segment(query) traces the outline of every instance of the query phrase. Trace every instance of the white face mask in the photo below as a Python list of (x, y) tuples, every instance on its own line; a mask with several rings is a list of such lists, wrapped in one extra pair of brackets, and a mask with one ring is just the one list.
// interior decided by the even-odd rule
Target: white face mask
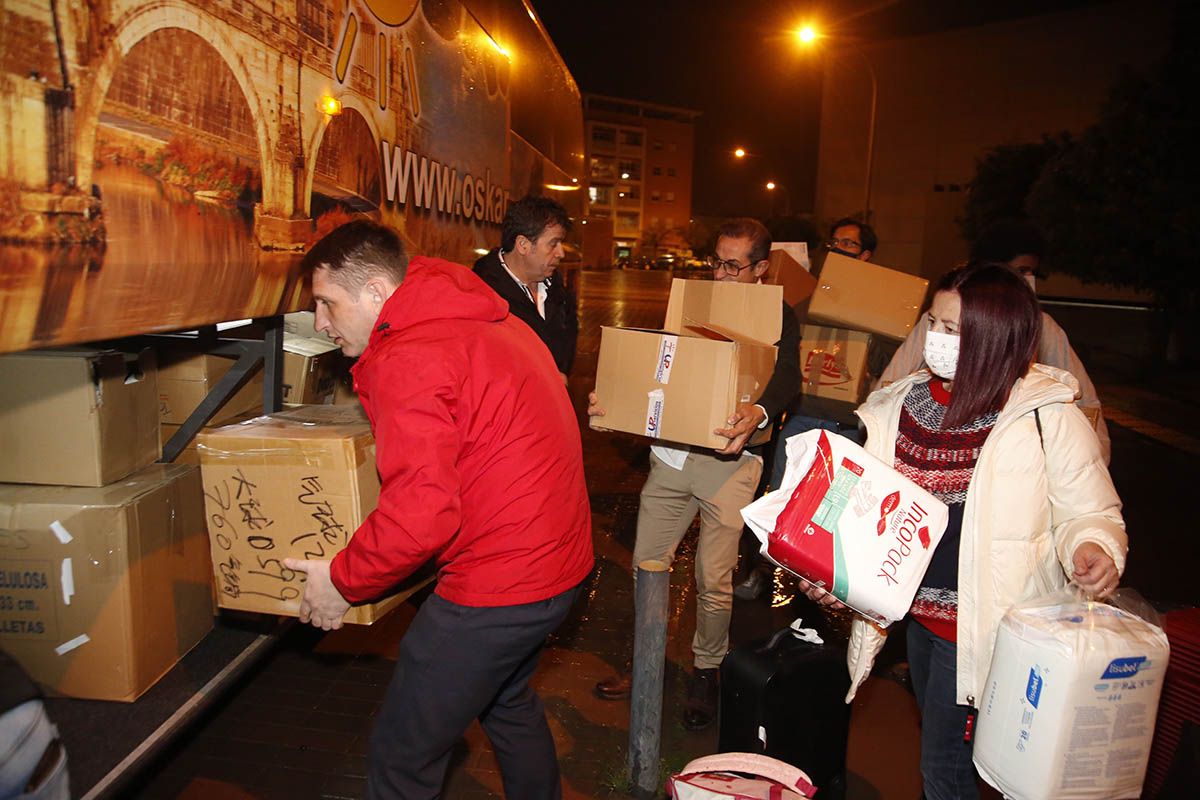
[(933, 374), (945, 380), (954, 380), (959, 352), (960, 336), (950, 334), (930, 331), (926, 335), (924, 350), (924, 359)]

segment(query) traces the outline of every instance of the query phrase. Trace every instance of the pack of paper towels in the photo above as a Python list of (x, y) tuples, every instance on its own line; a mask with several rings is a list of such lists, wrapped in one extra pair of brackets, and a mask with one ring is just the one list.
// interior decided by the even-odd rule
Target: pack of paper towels
[(842, 602), (885, 627), (906, 615), (948, 521), (948, 510), (941, 501), (846, 438), (821, 430), (814, 430), (786, 439), (788, 464), (780, 489), (766, 495), (742, 510), (744, 520), (763, 544), (762, 553), (779, 565), (834, 594)]
[(1132, 614), (1106, 604), (1069, 600), (1060, 596), (1014, 608), (1001, 620), (987, 683), (981, 697), (973, 759), (981, 775), (1007, 797), (1023, 800), (1092, 800), (1139, 797), (1144, 779), (1169, 652), (1168, 641), (1162, 629)]

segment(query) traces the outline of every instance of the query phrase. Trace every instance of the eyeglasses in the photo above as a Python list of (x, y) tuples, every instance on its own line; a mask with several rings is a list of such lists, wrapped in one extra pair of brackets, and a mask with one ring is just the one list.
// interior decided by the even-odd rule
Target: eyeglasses
[(722, 260), (714, 256), (709, 256), (705, 262), (707, 266), (715, 272), (723, 269), (727, 274), (738, 275), (744, 270), (756, 265), (753, 263), (742, 265), (735, 259)]
[(851, 252), (861, 252), (863, 248), (862, 244), (855, 240), (846, 238), (833, 239), (826, 243), (826, 249), (829, 250), (839, 249)]

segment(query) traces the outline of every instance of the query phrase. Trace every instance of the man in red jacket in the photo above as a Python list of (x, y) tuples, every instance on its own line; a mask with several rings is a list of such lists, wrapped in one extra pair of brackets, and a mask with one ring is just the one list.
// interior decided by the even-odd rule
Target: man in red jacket
[(593, 563), (589, 510), (577, 420), (551, 354), (528, 326), (509, 314), (507, 305), (466, 267), (423, 256), (407, 257), (395, 231), (371, 222), (356, 221), (336, 229), (312, 248), (302, 266), (311, 273), (317, 325), (351, 356), (361, 356), (353, 371), (355, 388), (374, 430), (382, 489), (377, 507), (332, 562), (287, 560), (287, 566), (308, 574), (299, 619), (327, 630), (339, 628), (349, 604), (377, 598), (432, 557), (438, 566), (437, 592), (425, 601), (401, 643), (397, 667), (371, 736), (366, 797), (415, 799), (439, 797), (451, 748), (474, 717), (479, 719), (496, 752), (508, 798), (560, 798), (557, 756), (541, 702), (529, 685), (545, 638), (562, 623)]

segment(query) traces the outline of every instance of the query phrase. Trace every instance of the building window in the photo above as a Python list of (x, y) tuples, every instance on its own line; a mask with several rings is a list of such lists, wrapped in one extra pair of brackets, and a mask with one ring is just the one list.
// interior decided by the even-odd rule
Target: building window
[(662, 168), (659, 166), (654, 166), (652, 169), (652, 174), (655, 176), (662, 176)]
[(676, 177), (676, 169), (674, 168), (668, 168), (667, 173), (669, 177)]
[(640, 200), (640, 187), (636, 185), (632, 185), (628, 186), (622, 186), (617, 190), (618, 199), (623, 200)]
[(589, 200), (592, 205), (608, 206), (612, 206), (612, 187), (603, 185), (591, 185), (588, 190)]
[(326, 40), (324, 24), (325, 20), (325, 5), (324, 0), (300, 0), (297, 9), (298, 21), (301, 32), (320, 43), (324, 44)]
[(643, 136), (642, 132), (634, 130), (629, 130), (625, 129), (620, 131), (620, 144), (624, 146), (641, 148), (643, 143)]
[(618, 161), (618, 170), (622, 180), (641, 181), (641, 162), (638, 160), (631, 160), (626, 159)]
[(666, 202), (675, 202), (675, 192), (666, 192), (665, 196)]
[(655, 190), (650, 192), (650, 199), (655, 202), (660, 201), (661, 195), (659, 191)]
[(674, 218), (667, 217), (665, 227), (672, 230), (675, 226), (675, 222)]
[(596, 125), (592, 127), (591, 136), (591, 140), (593, 145), (611, 149), (616, 143), (616, 130), (612, 127)]
[(590, 175), (593, 180), (597, 179), (604, 180), (614, 180), (617, 176), (615, 159), (603, 156), (592, 156), (590, 160)]
[(620, 211), (616, 213), (614, 229), (623, 233), (628, 232), (636, 237), (640, 232), (640, 215), (638, 212), (626, 211)]
[(657, 151), (661, 151), (664, 145), (662, 141), (657, 139), (652, 141), (652, 148)]

